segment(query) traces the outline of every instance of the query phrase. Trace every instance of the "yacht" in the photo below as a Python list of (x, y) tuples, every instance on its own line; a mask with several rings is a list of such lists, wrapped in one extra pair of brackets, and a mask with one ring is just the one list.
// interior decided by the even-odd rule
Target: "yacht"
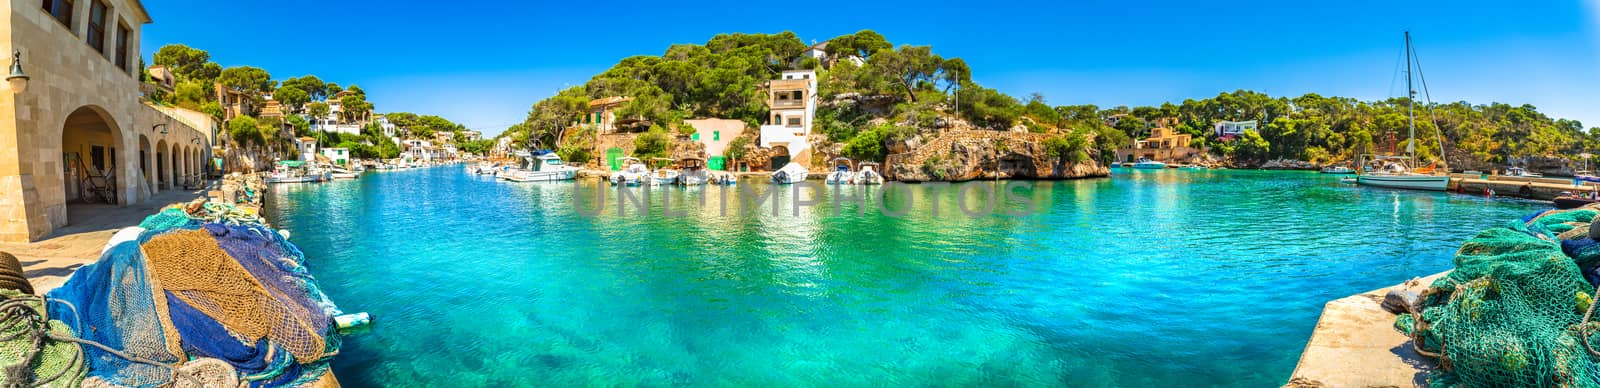
[[(1391, 188), (1436, 191), (1447, 191), (1451, 177), (1447, 175), (1434, 175), (1434, 166), (1420, 167), (1416, 166), (1414, 98), (1408, 98), (1408, 136), (1406, 156), (1390, 155), (1386, 156), (1370, 155), (1362, 155), (1361, 167), (1356, 179), (1357, 185)], [(1416, 91), (1412, 84), (1413, 77), (1412, 72), (1413, 66), (1416, 62), (1413, 56), (1414, 51), (1409, 33), (1405, 33), (1406, 69), (1408, 96), (1416, 96)], [(1443, 142), (1440, 141), (1441, 155), (1444, 155)]]
[(854, 175), (851, 166), (851, 159), (840, 157), (833, 160), (834, 170), (827, 175), (825, 179), (826, 184), (833, 185), (846, 184), (850, 184)]
[(501, 175), (503, 179), (515, 182), (534, 182), (571, 180), (575, 179), (579, 168), (565, 164), (556, 153), (551, 152), (538, 155), (534, 157), (528, 168), (512, 170)]
[(1133, 164), (1133, 168), (1138, 169), (1163, 169), (1167, 167), (1166, 163), (1151, 160), (1147, 158), (1139, 158), (1136, 163)]
[(632, 157), (623, 157), (618, 160), (624, 167), (619, 171), (614, 172), (607, 178), (613, 185), (621, 185), (636, 186), (641, 184), (644, 179), (646, 179), (650, 172), (648, 168), (639, 159)]
[(851, 179), (853, 184), (862, 185), (877, 185), (882, 184), (884, 180), (883, 176), (876, 171), (878, 164), (873, 162), (863, 162), (856, 173)]
[(772, 182), (779, 184), (790, 184), (804, 181), (808, 177), (809, 171), (803, 166), (794, 162), (790, 162), (780, 169), (771, 175)]

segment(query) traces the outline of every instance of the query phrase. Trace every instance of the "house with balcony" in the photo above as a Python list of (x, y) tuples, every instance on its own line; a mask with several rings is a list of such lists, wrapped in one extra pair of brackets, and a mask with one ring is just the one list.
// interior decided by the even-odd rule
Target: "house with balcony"
[(345, 148), (324, 148), (320, 150), (321, 156), (325, 157), (335, 165), (346, 167), (350, 166), (350, 156), (349, 149)]
[(759, 146), (773, 150), (771, 168), (775, 170), (792, 161), (809, 166), (811, 150), (808, 137), (811, 133), (813, 120), (818, 103), (816, 70), (789, 70), (781, 73), (780, 78), (767, 82), (768, 98), (767, 103), (770, 112), (766, 123), (759, 128)]
[(1158, 127), (1150, 129), (1151, 133), (1148, 138), (1134, 141), (1133, 145), (1116, 151), (1118, 161), (1127, 162), (1133, 162), (1139, 159), (1146, 159), (1167, 163), (1180, 162), (1193, 156), (1200, 154), (1202, 150), (1190, 146), (1192, 135), (1178, 132), (1170, 127)]
[(157, 65), (149, 67), (147, 71), (151, 81), (155, 88), (167, 93), (173, 93), (175, 89), (176, 75), (166, 66)]

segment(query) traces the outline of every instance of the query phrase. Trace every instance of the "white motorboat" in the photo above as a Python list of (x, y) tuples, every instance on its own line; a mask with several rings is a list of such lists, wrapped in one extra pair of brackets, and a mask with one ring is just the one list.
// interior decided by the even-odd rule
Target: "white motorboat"
[(851, 184), (855, 175), (852, 170), (851, 159), (840, 157), (833, 160), (834, 170), (827, 175), (825, 179), (825, 183), (830, 185)]
[(1168, 166), (1165, 163), (1151, 160), (1146, 158), (1139, 158), (1132, 168), (1139, 169), (1164, 169)]
[(1530, 172), (1523, 168), (1519, 167), (1509, 167), (1504, 175), (1508, 177), (1542, 178), (1544, 176), (1541, 174)]
[(852, 183), (859, 185), (877, 185), (882, 184), (884, 180), (883, 176), (876, 171), (878, 164), (873, 162), (863, 162), (858, 170), (852, 178)]
[(613, 185), (624, 185), (635, 186), (639, 185), (646, 179), (650, 172), (648, 168), (639, 159), (631, 157), (624, 157), (618, 160), (624, 167), (619, 171), (614, 172), (607, 178)]
[(706, 168), (704, 160), (696, 158), (685, 158), (678, 161), (679, 169), (678, 184), (686, 186), (696, 186), (706, 184), (709, 178), (709, 174)]
[(1325, 167), (1320, 170), (1320, 173), (1325, 174), (1352, 174), (1356, 171), (1350, 167), (1342, 165), (1338, 165), (1336, 166), (1331, 166)]
[(552, 152), (538, 155), (533, 157), (527, 168), (512, 170), (501, 175), (503, 179), (515, 182), (540, 182), (570, 180), (575, 179), (579, 168), (565, 164), (558, 155)]
[(313, 183), (325, 181), (327, 178), (323, 172), (307, 169), (303, 161), (280, 161), (276, 163), (273, 172), (268, 173), (266, 177), (263, 179), (265, 183)]
[(809, 172), (804, 166), (794, 162), (790, 162), (780, 169), (771, 175), (772, 182), (778, 184), (789, 184), (801, 182), (807, 179)]

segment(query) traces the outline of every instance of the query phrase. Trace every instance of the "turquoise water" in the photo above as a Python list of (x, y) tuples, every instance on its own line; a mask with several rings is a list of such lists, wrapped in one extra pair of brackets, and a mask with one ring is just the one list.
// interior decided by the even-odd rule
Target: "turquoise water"
[[(371, 312), (378, 322), (371, 332), (349, 339), (334, 366), (340, 381), (351, 386), (774, 385), (1279, 386), (1287, 380), (1325, 301), (1448, 269), (1454, 249), (1474, 233), (1541, 208), (1533, 202), (1438, 193), (1403, 192), (1342, 186), (1334, 177), (1298, 172), (1232, 171), (1116, 171), (1111, 179), (1032, 183), (1014, 194), (1031, 199), (1039, 211), (1024, 218), (996, 215), (973, 218), (956, 211), (958, 188), (923, 185), (889, 188), (890, 211), (912, 209), (903, 219), (883, 215), (871, 199), (863, 216), (854, 201), (838, 201), (861, 187), (798, 193), (823, 204), (793, 215), (791, 189), (779, 190), (781, 213), (744, 212), (736, 201), (723, 216), (717, 188), (671, 189), (649, 193), (651, 214), (581, 216), (573, 206), (574, 190), (594, 196), (598, 182), (515, 184), (467, 175), (458, 166), (367, 174), (361, 180), (302, 186), (277, 186), (269, 197), (269, 218), (291, 231), (325, 289), (346, 310)], [(976, 205), (997, 182), (979, 182), (964, 194)], [(1010, 201), (996, 211), (1023, 211), (1025, 201)], [(661, 215), (665, 201), (688, 214)], [(765, 191), (773, 186), (747, 181), (745, 187)], [(867, 198), (885, 188), (866, 188)]]

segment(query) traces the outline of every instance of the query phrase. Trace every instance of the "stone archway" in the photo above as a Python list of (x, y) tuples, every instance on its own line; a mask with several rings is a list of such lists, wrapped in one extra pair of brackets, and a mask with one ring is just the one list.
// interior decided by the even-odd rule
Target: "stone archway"
[(171, 168), (169, 161), (170, 148), (165, 139), (157, 140), (154, 152), (155, 157), (153, 166), (154, 178), (153, 190), (158, 192), (169, 188), (168, 182), (170, 182)]
[(155, 184), (153, 166), (154, 149), (148, 138), (142, 134), (139, 137), (139, 149), (138, 154), (140, 178), (143, 185), (147, 188), (146, 195), (155, 191)]
[(66, 217), (70, 218), (71, 207), (87, 203), (116, 204), (132, 200), (128, 198), (120, 198), (124, 185), (132, 180), (118, 175), (119, 153), (128, 151), (119, 149), (122, 144), (121, 132), (114, 119), (101, 108), (90, 105), (77, 108), (67, 116), (62, 127), (59, 156), (63, 167), (55, 171), (61, 174), (62, 199), (67, 207)]
[(169, 152), (169, 158), (171, 162), (171, 174), (168, 181), (169, 187), (176, 189), (181, 187), (181, 178), (183, 174), (183, 166), (181, 162), (182, 146), (173, 143)]
[(770, 148), (770, 170), (776, 171), (787, 165), (790, 161), (790, 151), (786, 146), (780, 145), (775, 145)]

